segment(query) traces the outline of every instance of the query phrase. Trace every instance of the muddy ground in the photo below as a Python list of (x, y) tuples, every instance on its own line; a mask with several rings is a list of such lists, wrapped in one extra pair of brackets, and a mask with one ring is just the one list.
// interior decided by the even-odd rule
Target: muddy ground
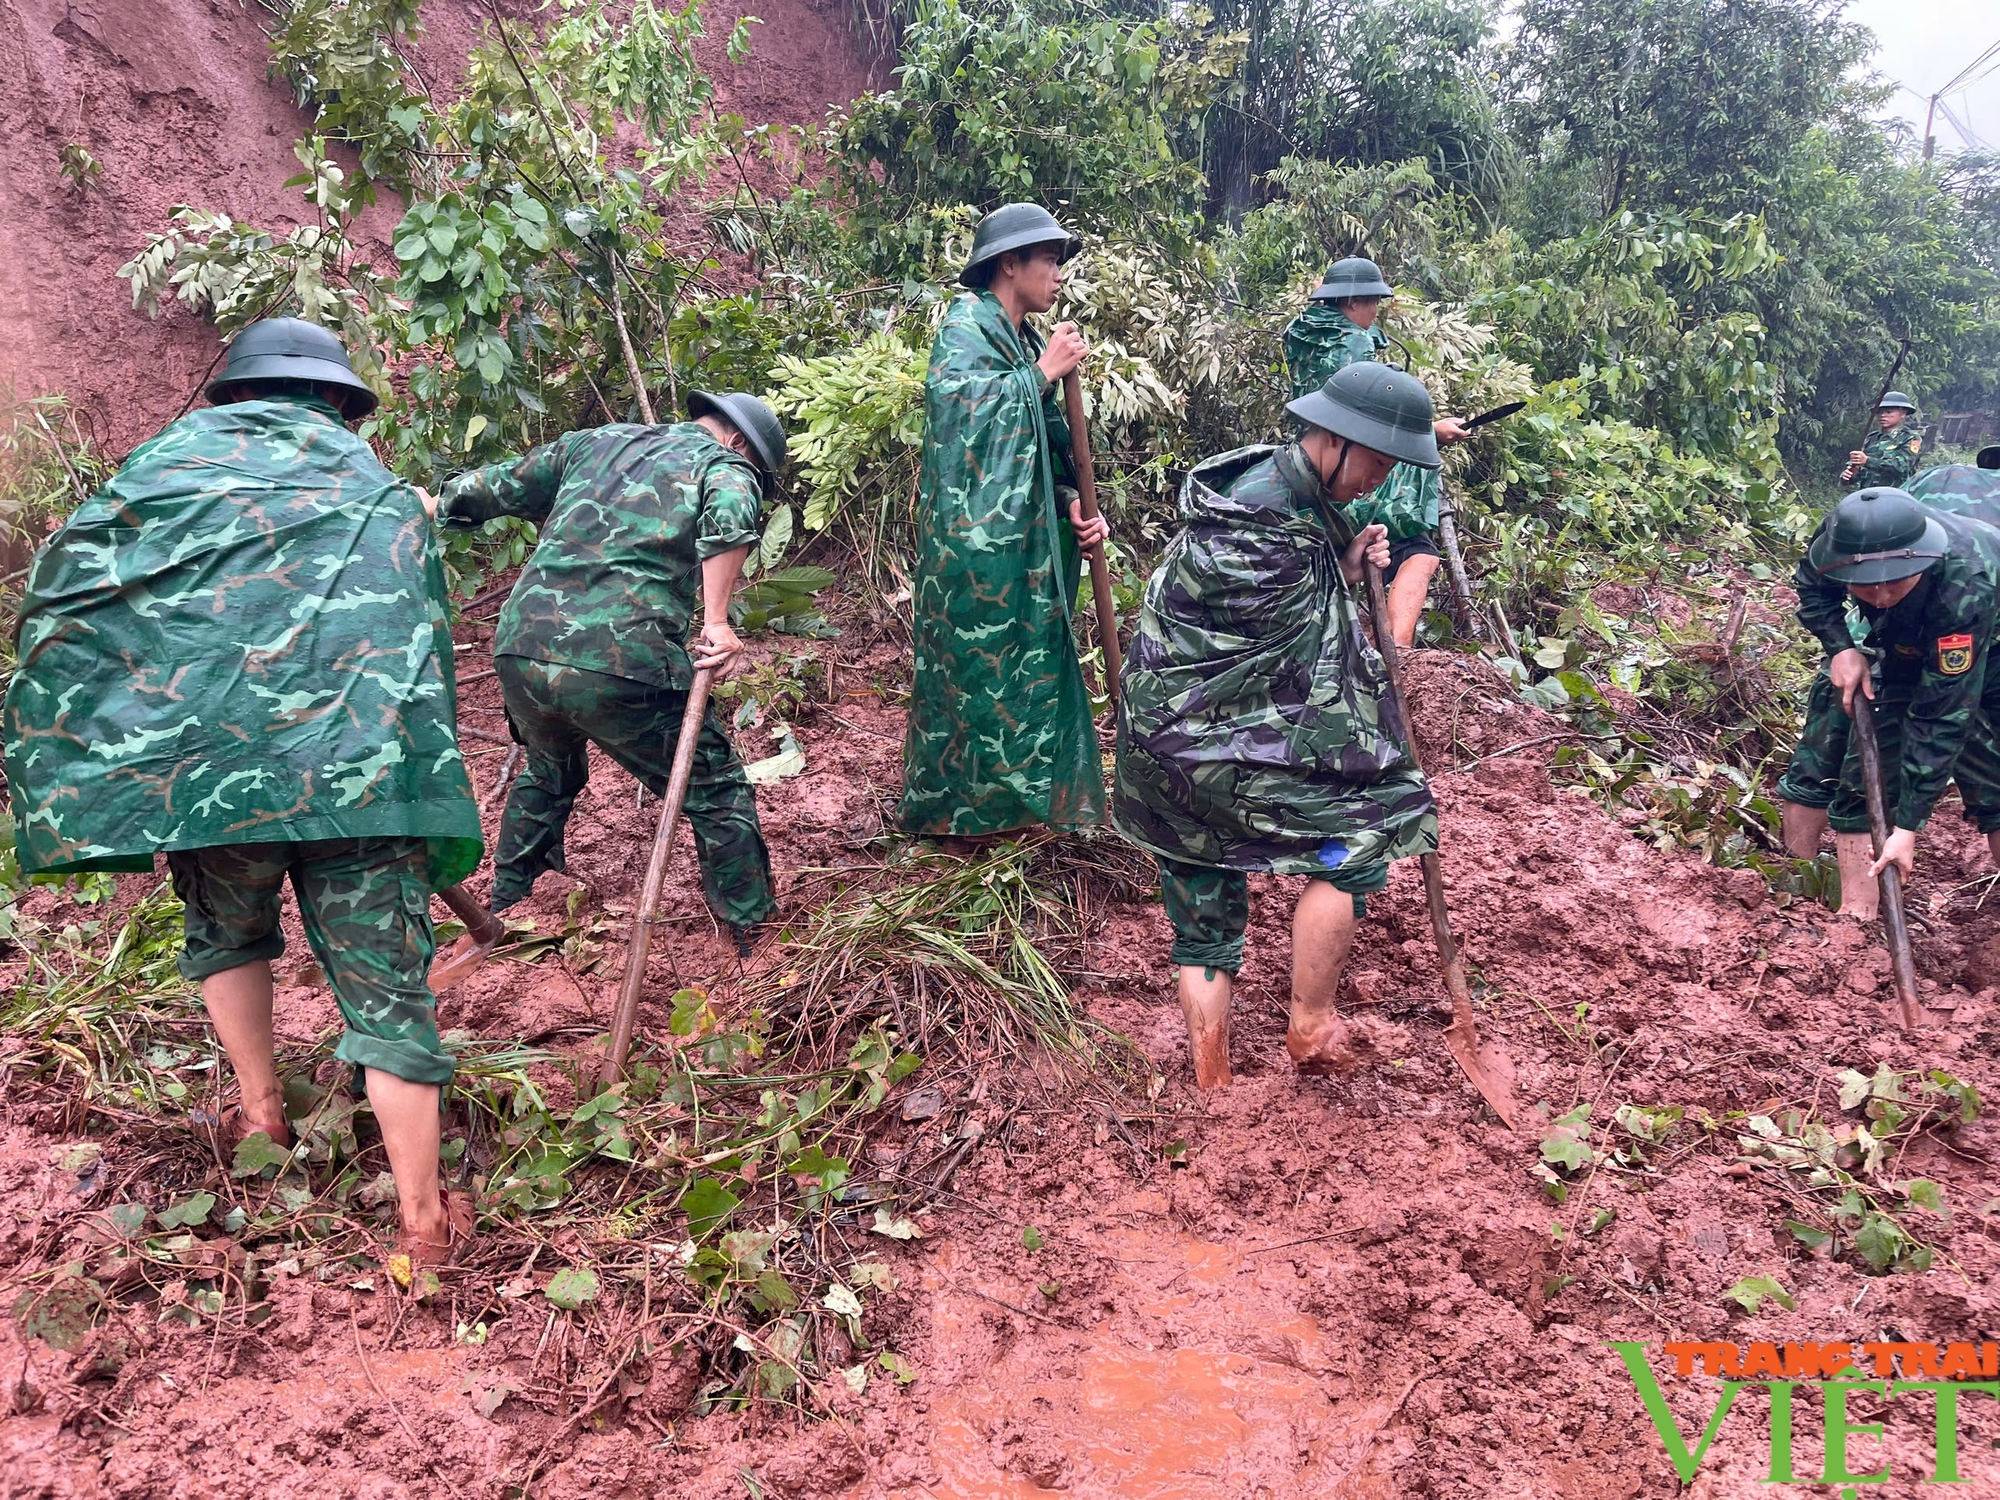
[[(1989, 1336), (2000, 1172), (1985, 1119), (1908, 1143), (1889, 1175), (1942, 1183), (1949, 1218), (1912, 1208), (1904, 1221), (1937, 1251), (1929, 1273), (1876, 1276), (1799, 1243), (1778, 1168), (1733, 1166), (1746, 1117), (1805, 1107), (1838, 1124), (1837, 1072), (1939, 1067), (1993, 1095), (2000, 903), (1981, 903), (1982, 849), (1946, 807), (1932, 827), (1914, 897), (1928, 1006), (1920, 1037), (1899, 1032), (1878, 935), (1649, 840), (1549, 773), (1562, 726), (1513, 700), (1480, 664), (1424, 652), (1412, 670), (1423, 749), (1437, 776), (1453, 915), (1481, 993), (1481, 1025), (1518, 1059), (1520, 1095), (1552, 1118), (1588, 1102), (1602, 1142), (1618, 1105), (1685, 1106), (1689, 1117), (1645, 1158), (1577, 1170), (1560, 1205), (1534, 1176), (1541, 1125), (1510, 1135), (1484, 1110), (1443, 1049), (1440, 980), (1414, 863), (1370, 906), (1345, 996), (1368, 1042), (1363, 1068), (1347, 1080), (1300, 1079), (1283, 1052), (1292, 880), (1254, 881), (1250, 957), (1237, 992), (1234, 1088), (1194, 1094), (1158, 902), (1139, 895), (1094, 910), (1082, 997), (1093, 1015), (1134, 1040), (1164, 1082), (1107, 1117), (1092, 1094), (1035, 1095), (973, 1153), (907, 1244), (844, 1230), (894, 1270), (895, 1290), (871, 1299), (867, 1338), (901, 1354), (914, 1378), (822, 1387), (832, 1420), (771, 1409), (691, 1417), (692, 1373), (665, 1358), (635, 1368), (586, 1418), (566, 1424), (520, 1400), (480, 1409), (502, 1381), (533, 1386), (554, 1324), (537, 1299), (501, 1300), (498, 1278), (452, 1288), (492, 1325), (485, 1345), (456, 1344), (450, 1312), (310, 1275), (275, 1280), (271, 1321), (239, 1338), (183, 1329), (142, 1302), (72, 1355), (1, 1326), (0, 1495), (21, 1496), (494, 1495), (541, 1454), (540, 1496), (1147, 1497), (1657, 1497), (1684, 1491), (1609, 1341), (1645, 1341), (1690, 1441), (1712, 1408), (1717, 1382), (1671, 1377), (1661, 1340), (1977, 1340)], [(796, 720), (809, 769), (760, 793), (779, 875), (880, 857), (879, 820), (899, 781), (896, 648), (819, 644), (833, 693)], [(0, 1144), (0, 1269), (11, 1281), (74, 1250), (64, 1237), (100, 1199), (57, 1163), (87, 1137), (113, 1168), (140, 1128), (98, 1116), (66, 1132), (14, 1100)], [(600, 970), (493, 965), (446, 1002), (445, 1025), (589, 1047), (605, 1023), (622, 959), (615, 919)], [(630, 908), (653, 818), (623, 773), (601, 764), (571, 827), (571, 876), (545, 875), (531, 910), (548, 925)], [(645, 1026), (657, 1035), (676, 978), (707, 977), (726, 1006), (737, 963), (706, 918), (686, 859), (669, 880), (672, 942), (653, 961)], [(1728, 1419), (1691, 1489), (1707, 1497), (1836, 1492), (1768, 1483), (1764, 1397), (1751, 1390)], [(1855, 1473), (1891, 1464), (1878, 1496), (1928, 1493), (1930, 1397), (1890, 1402), (1888, 1444), (1852, 1440)], [(1968, 1494), (2000, 1494), (2000, 1417), (1968, 1399), (1959, 1434)], [(281, 990), (280, 1032), (309, 1040), (334, 1023), (325, 992), (293, 984)], [(1746, 1276), (1774, 1277), (1797, 1301), (1747, 1314), (1722, 1294)], [(890, 1109), (870, 1158), (888, 1162), (926, 1139)], [(461, 723), (500, 730), (492, 679), (465, 688)], [(1797, 1473), (1818, 1475), (1819, 1409), (1801, 1397)], [(500, 750), (469, 742), (480, 787), (494, 779)], [(461, 672), (481, 669), (480, 632), (464, 629)], [(994, 1057), (994, 1074), (1033, 1068), (1032, 1058)], [(967, 1110), (997, 1128), (998, 1103)]]

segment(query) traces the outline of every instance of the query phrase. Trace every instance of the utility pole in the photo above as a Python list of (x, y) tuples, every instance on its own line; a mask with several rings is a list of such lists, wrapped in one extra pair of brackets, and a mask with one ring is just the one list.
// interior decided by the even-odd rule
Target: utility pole
[(1934, 94), (1929, 98), (1923, 139), (1922, 159), (1929, 162), (1934, 156), (1935, 137), (1932, 130), (1939, 96)]

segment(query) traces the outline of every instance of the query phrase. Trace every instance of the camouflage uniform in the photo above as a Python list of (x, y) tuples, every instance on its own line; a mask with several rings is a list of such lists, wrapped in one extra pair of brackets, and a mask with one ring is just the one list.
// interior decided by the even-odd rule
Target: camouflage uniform
[(955, 296), (935, 339), (927, 377), (915, 600), (915, 671), (906, 734), (900, 825), (910, 833), (968, 835), (1007, 831), (1039, 823), (1065, 828), (1096, 824), (1103, 816), (1103, 777), (1088, 697), (1071, 632), (1080, 557), (1056, 489), (1067, 476), (1068, 430), (1050, 386), (1036, 366), (1043, 344), (1031, 330), (1015, 328), (990, 290)]
[[(615, 425), (570, 433), (519, 458), (460, 475), (447, 484), (437, 510), (440, 524), (470, 528), (502, 514), (526, 518), (541, 527), (540, 541), (501, 612), (494, 649), (511, 730), (527, 752), (525, 767), (510, 793), (496, 850), (495, 911), (524, 898), (544, 869), (564, 869), (563, 834), (575, 798), (588, 782), (587, 741), (596, 743), (656, 793), (663, 793), (694, 670), (684, 645), (705, 560), (756, 541), (763, 482), (756, 467), (694, 422), (665, 426)], [(721, 918), (738, 929), (766, 919), (774, 908), (770, 867), (749, 782), (714, 713), (706, 721), (685, 809), (694, 828), (709, 900)]]
[(299, 906), (307, 941), (336, 998), (346, 1028), (334, 1055), (358, 1068), (375, 1068), (412, 1083), (448, 1083), (455, 1063), (440, 1043), (427, 975), (434, 954), (427, 845), (416, 838), (229, 845), (171, 852), (166, 857), (176, 894), (184, 903), (185, 951), (178, 964), (183, 976), (194, 982), (246, 963), (277, 958), (285, 951), (280, 925), (282, 886), (289, 875)]
[[(1287, 327), (1283, 340), (1294, 400), (1320, 389), (1333, 374), (1355, 361), (1374, 359), (1389, 343), (1380, 328), (1362, 329), (1330, 302), (1313, 302)], [(1404, 557), (1418, 551), (1437, 555), (1428, 539), (1439, 523), (1440, 473), (1399, 462), (1370, 496), (1347, 506), (1347, 518), (1357, 530), (1373, 523), (1385, 524), (1392, 546), (1391, 578)]]
[(415, 493), (387, 471), (326, 401), (305, 396), (234, 403), (189, 414), (134, 451), (113, 481), (82, 505), (37, 554), (21, 612), (19, 666), (6, 695), (3, 740), (21, 863), (26, 872), (147, 871), (163, 850), (185, 904), (187, 975), (196, 978), (279, 952), (276, 890), (288, 870), (349, 1028), (339, 1055), (423, 1082), (451, 1075), (428, 1012), (429, 892), (460, 881), (482, 856), (479, 820), (455, 734), (455, 693), (446, 588), (433, 534)]
[[(1832, 687), (1823, 663), (1811, 687), (1801, 738), (1778, 785), (1780, 796), (1802, 805), (1824, 808), (1831, 804), (1846, 751), (1849, 719), (1832, 701)], [(1963, 515), (2000, 527), (2000, 473), (1964, 465), (1943, 465), (1922, 472), (1906, 486), (1907, 492), (1934, 511)]]
[[(1849, 589), (1822, 576), (1803, 558), (1793, 579), (1800, 596), (1799, 621), (1833, 654), (1860, 644), (1873, 660), (1877, 736), (1881, 751), (1887, 809), (1893, 827), (1921, 830), (1949, 780), (1957, 780), (1967, 816), (1984, 833), (2000, 827), (2000, 676), (1987, 670), (1988, 652), (1996, 634), (1996, 601), (2000, 601), (2000, 530), (1981, 521), (1926, 507), (1947, 531), (1948, 554), (1926, 569), (1913, 592), (1888, 612), (1855, 603), (1866, 639), (1857, 644), (1849, 625)], [(1788, 800), (1829, 809), (1830, 824), (1839, 832), (1866, 832), (1869, 825), (1857, 751), (1849, 744), (1848, 722), (1823, 668), (1812, 694), (1800, 745), (1778, 788)]]
[(1384, 886), (1390, 861), (1436, 849), (1437, 826), (1431, 790), (1404, 748), (1405, 732), (1388, 698), (1385, 666), (1361, 629), (1356, 601), (1339, 568), (1340, 555), (1356, 533), (1345, 512), (1328, 500), (1300, 448), (1247, 448), (1209, 460), (1190, 473), (1180, 498), (1184, 525), (1151, 580), (1122, 675), (1113, 822), (1121, 832), (1160, 859), (1168, 909), (1176, 924), (1175, 961), (1233, 968), (1241, 956), (1245, 870), (1314, 875), (1360, 896)]
[(1867, 460), (1848, 483), (1856, 490), (1871, 487), (1903, 487), (1917, 471), (1922, 444), (1920, 430), (1915, 420), (1916, 412), (1906, 412), (1902, 423), (1892, 432), (1877, 427), (1865, 437), (1862, 448)]

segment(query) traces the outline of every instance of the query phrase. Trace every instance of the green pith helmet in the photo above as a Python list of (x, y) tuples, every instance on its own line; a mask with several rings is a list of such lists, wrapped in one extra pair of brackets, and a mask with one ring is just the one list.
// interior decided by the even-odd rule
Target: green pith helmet
[(1331, 264), (1321, 283), (1310, 293), (1309, 301), (1331, 301), (1353, 297), (1390, 297), (1394, 292), (1386, 282), (1375, 262), (1363, 257), (1356, 256), (1343, 259)]
[(1012, 203), (993, 210), (978, 225), (968, 262), (959, 279), (967, 287), (983, 288), (990, 283), (1002, 253), (1043, 244), (1060, 244), (1059, 261), (1066, 262), (1081, 250), (1081, 240), (1064, 227), (1044, 208), (1034, 203)]
[(261, 319), (242, 330), (228, 348), (222, 370), (208, 383), (205, 393), (211, 402), (219, 401), (218, 392), (233, 386), (276, 380), (302, 380), (333, 388), (327, 394), (350, 420), (365, 416), (379, 404), (375, 392), (354, 373), (346, 350), (338, 336), (323, 327), (295, 318)]
[(1442, 467), (1434, 432), (1435, 410), (1427, 390), (1415, 376), (1381, 363), (1363, 361), (1348, 365), (1333, 375), (1321, 389), (1289, 402), (1286, 410), (1312, 426), (1417, 467), (1432, 470)]
[(1897, 580), (1922, 572), (1946, 554), (1946, 532), (1906, 490), (1890, 487), (1871, 487), (1846, 495), (1833, 510), (1830, 525), (1823, 526), (1809, 547), (1808, 561), (1823, 576), (1843, 584), (1873, 584)]
[(2000, 470), (2000, 444), (1992, 444), (1979, 449), (1975, 457), (1975, 463), (1978, 468), (1985, 470)]
[(1876, 410), (1898, 409), (1914, 413), (1918, 408), (1908, 395), (1900, 391), (1892, 390), (1884, 393), (1882, 399), (1877, 403)]
[(787, 442), (783, 427), (773, 410), (760, 398), (746, 393), (709, 393), (692, 390), (687, 398), (690, 419), (712, 414), (734, 426), (747, 440), (760, 467), (773, 475), (781, 468), (786, 458)]

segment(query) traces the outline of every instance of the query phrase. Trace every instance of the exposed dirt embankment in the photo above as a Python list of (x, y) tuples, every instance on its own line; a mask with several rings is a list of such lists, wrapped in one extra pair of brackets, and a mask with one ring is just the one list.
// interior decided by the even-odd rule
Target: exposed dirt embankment
[[(78, 404), (107, 448), (121, 454), (178, 412), (217, 351), (207, 323), (177, 307), (152, 320), (136, 310), (116, 270), (185, 202), (281, 232), (299, 223), (303, 204), (283, 183), (298, 171), (292, 145), (310, 124), (285, 83), (269, 79), (264, 8), (248, 0), (0, 0), (0, 341), (0, 396), (65, 392)], [(756, 122), (811, 124), (867, 86), (868, 69), (841, 0), (721, 0), (708, 11), (702, 55), (716, 79), (718, 106)], [(434, 87), (448, 92), (489, 16), (478, 0), (430, 0), (413, 60)], [(386, 194), (359, 227), (375, 265), (394, 265), (387, 240), (401, 206)], [(722, 42), (737, 14), (760, 15), (749, 62), (734, 68), (722, 56)], [(73, 187), (60, 174), (61, 151), (70, 144), (87, 149), (101, 170), (89, 188)], [(537, 25), (547, 14), (526, 0), (508, 0), (501, 8), (513, 21)]]

